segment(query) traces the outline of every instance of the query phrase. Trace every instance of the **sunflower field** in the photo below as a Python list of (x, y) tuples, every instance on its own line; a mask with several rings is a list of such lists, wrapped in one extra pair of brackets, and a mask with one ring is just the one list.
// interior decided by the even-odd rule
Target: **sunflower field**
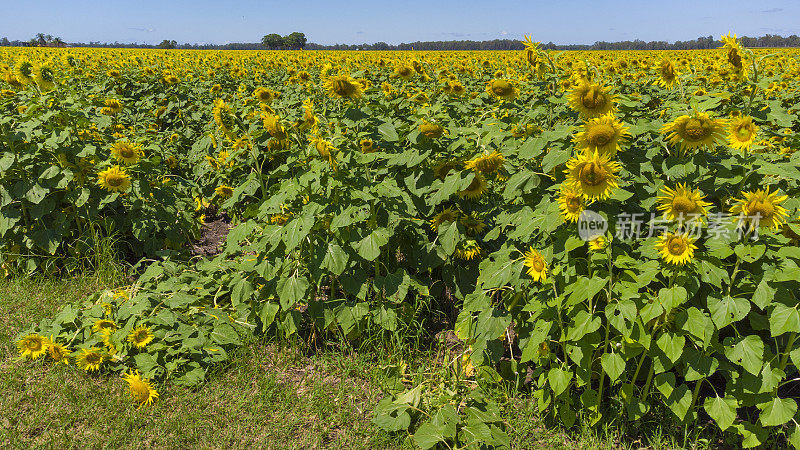
[[(800, 333), (800, 50), (745, 49), (729, 34), (720, 49), (704, 51), (550, 52), (528, 38), (522, 52), (177, 51), (72, 49), (0, 49), (0, 261), (6, 274), (69, 269), (90, 254), (99, 235), (113, 235), (118, 251), (142, 267), (136, 283), (67, 306), (17, 337), (21, 358), (76, 364), (81, 370), (123, 375), (137, 404), (156, 402), (158, 383), (197, 384), (250, 334), (296, 337), (312, 345), (333, 339), (378, 346), (386, 342), (421, 342), (443, 328), (451, 330), (462, 344), (445, 362), (452, 378), (407, 380), (401, 372), (375, 411), (375, 426), (412, 439), (420, 448), (509, 445), (505, 427), (485, 386), (507, 385), (535, 397), (541, 414), (567, 427), (643, 421), (662, 410), (688, 429), (712, 423), (727, 440), (747, 448), (772, 443), (799, 447)], [(197, 259), (188, 252), (208, 216), (224, 214), (233, 226), (219, 255)]]

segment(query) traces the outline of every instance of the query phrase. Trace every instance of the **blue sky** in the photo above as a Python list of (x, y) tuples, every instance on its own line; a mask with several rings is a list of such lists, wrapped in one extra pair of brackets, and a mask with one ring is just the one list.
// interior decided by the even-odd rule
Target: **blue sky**
[(303, 1), (146, 0), (142, 1), (28, 0), (24, 1), (4, 1), (0, 23), (0, 37), (27, 40), (39, 32), (60, 37), (69, 43), (87, 41), (157, 43), (164, 39), (195, 43), (257, 42), (265, 34), (273, 32), (284, 35), (294, 31), (304, 32), (309, 41), (323, 44), (388, 42), (393, 44), (421, 40), (484, 40), (500, 38), (520, 39), (524, 34), (533, 34), (535, 40), (560, 44), (633, 39), (676, 41), (711, 35), (717, 38), (731, 30), (740, 35), (756, 36), (766, 34), (800, 34), (800, 0), (765, 1), (729, 0), (724, 2), (703, 0), (632, 1), (628, 0), (572, 0), (568, 2), (530, 0), (522, 2), (499, 0), (478, 1), (474, 0), (451, 1), (421, 0), (383, 2), (375, 0)]

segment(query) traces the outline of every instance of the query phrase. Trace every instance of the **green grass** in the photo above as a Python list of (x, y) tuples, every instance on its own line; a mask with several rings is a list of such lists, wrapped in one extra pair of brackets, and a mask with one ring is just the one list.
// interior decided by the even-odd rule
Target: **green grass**
[[(391, 363), (383, 352), (356, 352), (345, 349), (333, 349), (311, 354), (297, 344), (254, 341), (245, 346), (234, 356), (230, 364), (213, 371), (207, 383), (194, 390), (168, 384), (158, 386), (161, 398), (154, 406), (137, 409), (128, 396), (123, 380), (107, 375), (89, 375), (72, 366), (55, 366), (43, 361), (19, 361), (13, 338), (28, 326), (54, 314), (64, 304), (78, 301), (87, 294), (111, 285), (93, 277), (54, 279), (20, 278), (0, 281), (0, 407), (0, 448), (57, 447), (182, 447), (221, 448), (226, 447), (293, 448), (414, 448), (403, 436), (391, 436), (371, 424), (374, 407), (383, 396), (381, 365)], [(626, 442), (613, 432), (586, 431), (569, 433), (546, 427), (536, 414), (534, 401), (510, 393), (498, 391), (513, 448), (675, 448), (671, 441), (654, 432), (651, 440)], [(403, 358), (419, 371), (436, 370), (435, 358), (428, 354), (408, 350), (406, 354), (391, 356), (395, 360)]]

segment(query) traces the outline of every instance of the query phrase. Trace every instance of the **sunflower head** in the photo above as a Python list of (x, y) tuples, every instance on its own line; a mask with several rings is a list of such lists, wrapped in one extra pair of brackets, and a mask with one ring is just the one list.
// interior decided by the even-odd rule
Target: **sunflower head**
[(141, 146), (138, 144), (129, 142), (124, 140), (115, 142), (112, 146), (111, 149), (112, 156), (117, 160), (127, 165), (135, 164), (142, 156)]
[(596, 151), (608, 155), (614, 155), (628, 136), (628, 128), (614, 118), (613, 114), (608, 113), (598, 117), (590, 119), (582, 126), (583, 130), (576, 135), (572, 140), (577, 144), (578, 148)]
[(493, 150), (491, 154), (484, 154), (466, 162), (465, 167), (466, 169), (488, 174), (495, 172), (503, 167), (504, 161), (504, 156), (500, 153)]
[(52, 338), (48, 350), (50, 356), (56, 363), (69, 364), (69, 360), (70, 352), (63, 344), (52, 342)]
[(479, 245), (475, 240), (471, 239), (467, 239), (459, 243), (460, 244), (456, 247), (454, 255), (458, 259), (469, 261), (477, 258), (481, 253), (481, 249)]
[(430, 139), (436, 139), (441, 137), (444, 133), (444, 129), (440, 124), (432, 123), (427, 121), (423, 121), (418, 128), (420, 133), (426, 137)]
[(88, 372), (91, 371), (98, 371), (106, 356), (102, 353), (102, 349), (93, 347), (91, 348), (82, 348), (76, 360), (78, 367)]
[(18, 341), (17, 344), (18, 350), (21, 357), (32, 359), (36, 359), (44, 355), (47, 351), (50, 344), (49, 340), (45, 337), (35, 334), (28, 334)]
[(446, 223), (451, 223), (457, 221), (459, 216), (459, 211), (455, 210), (449, 207), (436, 214), (430, 221), (430, 226), (432, 230), (436, 232), (440, 226)]
[(506, 79), (493, 79), (487, 83), (486, 92), (493, 97), (505, 100), (513, 100), (519, 93), (519, 89), (515, 87), (511, 81)]
[(585, 207), (585, 203), (583, 197), (583, 193), (579, 187), (565, 183), (563, 183), (559, 192), (558, 199), (559, 209), (561, 210), (561, 214), (565, 221), (570, 222), (577, 222)]
[(474, 200), (480, 198), (485, 192), (487, 188), (486, 178), (480, 173), (475, 173), (472, 181), (469, 186), (465, 189), (456, 193), (461, 197)]
[(259, 87), (253, 91), (253, 96), (261, 102), (265, 104), (270, 104), (277, 96), (278, 98), (278, 93), (269, 89), (263, 87)]
[(138, 371), (133, 371), (135, 372), (126, 373), (122, 376), (125, 382), (127, 382), (129, 390), (134, 402), (138, 403), (140, 407), (144, 405), (151, 405), (159, 396), (157, 391), (148, 379), (142, 377)]
[(131, 186), (131, 181), (130, 176), (122, 169), (118, 166), (114, 166), (104, 171), (98, 172), (98, 185), (110, 192), (123, 192), (128, 190)]
[(677, 234), (668, 232), (663, 235), (655, 245), (661, 256), (668, 264), (679, 265), (684, 265), (692, 261), (696, 247), (692, 238), (687, 234)]
[(486, 226), (484, 219), (481, 215), (476, 212), (473, 212), (468, 215), (461, 216), (460, 222), (463, 227), (468, 235), (476, 235), (481, 233), (485, 230)]
[(590, 118), (600, 116), (614, 110), (614, 97), (608, 92), (608, 88), (602, 86), (584, 79), (570, 91), (569, 98), (569, 103), (572, 108), (584, 117)]
[(778, 195), (777, 191), (771, 192), (768, 186), (766, 190), (757, 190), (753, 192), (743, 192), (744, 199), (735, 199), (736, 203), (731, 209), (731, 213), (738, 214), (745, 220), (749, 221), (752, 227), (758, 226), (778, 229), (785, 223), (788, 216), (787, 210), (780, 204), (789, 197), (786, 195)]
[(703, 148), (712, 148), (719, 142), (724, 140), (726, 121), (723, 119), (712, 119), (707, 113), (695, 111), (692, 115), (684, 115), (677, 118), (672, 122), (664, 125), (659, 132), (666, 134), (670, 144), (673, 145), (680, 144), (681, 151)]
[(234, 128), (236, 121), (233, 111), (222, 99), (216, 99), (214, 102), (214, 106), (212, 110), (212, 114), (216, 123), (220, 129), (227, 133)]
[(154, 336), (150, 328), (144, 325), (139, 325), (131, 331), (127, 337), (127, 341), (133, 344), (137, 348), (143, 348), (153, 340)]
[(324, 83), (324, 86), (330, 97), (357, 99), (362, 97), (363, 93), (363, 88), (361, 84), (348, 75), (328, 76)]
[(671, 220), (681, 220), (695, 217), (701, 219), (708, 214), (706, 207), (712, 204), (704, 201), (704, 194), (698, 190), (687, 189), (685, 184), (678, 184), (675, 189), (664, 186), (661, 190), (662, 195), (657, 198), (659, 204), (657, 209), (663, 212), (665, 217)]
[(228, 199), (228, 198), (232, 197), (233, 191), (233, 187), (226, 185), (223, 184), (215, 188), (215, 193), (220, 197), (224, 199)]
[(536, 282), (541, 281), (545, 281), (547, 276), (547, 270), (548, 270), (546, 262), (541, 254), (531, 246), (528, 251), (524, 255), (524, 265), (528, 268), (527, 272)]
[(35, 68), (34, 73), (34, 80), (39, 88), (43, 91), (48, 91), (52, 90), (55, 86), (55, 76), (54, 72), (52, 68), (46, 65), (40, 65)]
[(667, 58), (663, 58), (656, 67), (656, 71), (658, 75), (658, 84), (667, 89), (672, 89), (678, 81), (678, 77), (680, 74), (676, 69), (672, 61)]
[(379, 148), (373, 144), (375, 143), (370, 139), (360, 139), (359, 143), (362, 153), (372, 153), (378, 150)]
[(614, 188), (618, 186), (618, 178), (617, 173), (621, 168), (619, 163), (610, 160), (609, 156), (595, 152), (586, 151), (581, 154), (569, 160), (565, 172), (567, 176), (566, 183), (579, 189), (585, 198), (591, 200), (609, 198)]
[(748, 116), (738, 116), (731, 120), (729, 128), (729, 133), (728, 140), (731, 147), (743, 151), (748, 151), (755, 141), (755, 139), (759, 128), (753, 123), (753, 119)]

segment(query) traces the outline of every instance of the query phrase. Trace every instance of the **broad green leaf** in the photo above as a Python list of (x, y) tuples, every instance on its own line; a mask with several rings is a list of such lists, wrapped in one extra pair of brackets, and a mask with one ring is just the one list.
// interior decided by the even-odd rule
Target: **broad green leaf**
[(558, 396), (566, 390), (572, 378), (572, 373), (566, 371), (559, 368), (552, 368), (548, 373), (548, 380), (552, 390), (553, 390), (555, 396)]
[(774, 337), (781, 335), (788, 332), (800, 332), (800, 314), (798, 311), (797, 306), (790, 307), (780, 303), (776, 303), (774, 308), (770, 314), (769, 320), (771, 336)]
[(711, 313), (712, 320), (719, 330), (730, 324), (744, 319), (750, 311), (750, 302), (744, 299), (726, 296), (722, 300), (712, 297), (708, 297), (708, 306)]
[(606, 353), (601, 358), (601, 363), (604, 370), (612, 382), (617, 380), (624, 371), (626, 365), (624, 359), (617, 353)]
[(733, 363), (741, 366), (750, 373), (757, 376), (761, 371), (763, 365), (764, 349), (764, 345), (761, 339), (755, 335), (749, 335), (734, 341), (731, 337), (725, 340), (725, 355)]
[(705, 410), (709, 415), (716, 422), (720, 429), (724, 431), (732, 425), (736, 417), (736, 410), (738, 406), (738, 402), (735, 399), (727, 397), (724, 398), (716, 396), (707, 398), (703, 406)]
[(387, 230), (382, 228), (378, 228), (360, 241), (353, 243), (353, 247), (361, 257), (369, 261), (373, 260), (379, 256), (381, 252), (381, 247), (387, 244), (390, 236)]
[(292, 307), (298, 302), (304, 299), (306, 291), (309, 286), (309, 282), (305, 276), (300, 276), (295, 274), (291, 276), (280, 279), (277, 284), (277, 290), (282, 309), (287, 310)]
[(797, 411), (797, 403), (792, 398), (781, 398), (775, 397), (773, 400), (763, 405), (759, 405), (761, 412), (759, 416), (759, 420), (763, 426), (779, 426), (791, 420)]

